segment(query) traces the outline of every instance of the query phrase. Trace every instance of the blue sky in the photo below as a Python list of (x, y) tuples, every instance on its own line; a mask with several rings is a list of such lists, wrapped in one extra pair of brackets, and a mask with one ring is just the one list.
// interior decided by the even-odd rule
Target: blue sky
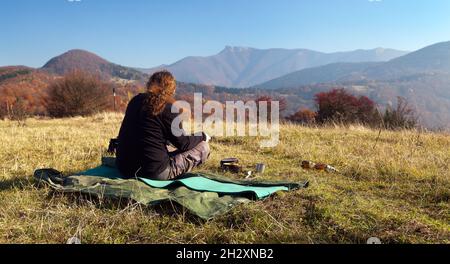
[(450, 0), (163, 0), (38, 0), (0, 0), (0, 65), (23, 65), (39, 67), (52, 57), (74, 48), (89, 50), (113, 62), (128, 66), (141, 67), (150, 67), (165, 63), (169, 64), (189, 55), (207, 56), (217, 53), (227, 45), (263, 48), (306, 48), (327, 52), (380, 47), (413, 50), (438, 42), (450, 40)]

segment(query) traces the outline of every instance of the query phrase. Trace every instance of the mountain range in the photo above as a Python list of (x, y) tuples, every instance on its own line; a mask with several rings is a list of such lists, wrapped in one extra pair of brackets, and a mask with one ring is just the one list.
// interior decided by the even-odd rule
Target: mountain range
[(149, 69), (139, 69), (143, 72), (149, 74), (162, 69), (166, 69), (172, 72), (178, 80), (184, 82), (243, 88), (255, 85), (284, 75), (298, 70), (340, 62), (371, 62), (386, 61), (407, 54), (407, 52), (390, 49), (378, 48), (370, 50), (358, 50), (346, 52), (324, 53), (306, 49), (259, 49), (243, 47), (232, 47), (228, 46), (216, 55), (205, 57), (187, 57), (176, 62), (170, 65), (164, 65)]
[(404, 78), (415, 78), (425, 75), (436, 75), (436, 79), (440, 75), (445, 75), (450, 73), (450, 42), (442, 42), (424, 48), (400, 57), (385, 62), (373, 63), (337, 63), (296, 71), (283, 76), (255, 86), (259, 88), (268, 89), (286, 88), (318, 83), (333, 82), (338, 82), (342, 83), (366, 81), (398, 81)]
[[(173, 64), (145, 70), (122, 66), (108, 61), (90, 52), (81, 50), (72, 50), (51, 59), (41, 68), (35, 69), (23, 66), (7, 67), (0, 67), (0, 92), (8, 90), (8, 94), (13, 94), (14, 90), (23, 87), (42, 87), (55, 78), (75, 69), (79, 69), (97, 74), (106, 79), (144, 82), (149, 74), (159, 69), (166, 69), (174, 73), (178, 81), (182, 81), (179, 92), (183, 93), (184, 87), (191, 87), (185, 91), (193, 91), (197, 89), (212, 89), (215, 98), (226, 97), (230, 93), (247, 96), (264, 93), (287, 98), (292, 111), (304, 106), (313, 107), (313, 94), (340, 86), (357, 94), (366, 95), (382, 106), (395, 103), (395, 96), (405, 97), (415, 106), (422, 117), (423, 123), (430, 127), (450, 127), (450, 42), (441, 42), (410, 53), (388, 49), (360, 50), (350, 52), (324, 53), (302, 49), (291, 50), (283, 49), (272, 49), (262, 50), (250, 48), (227, 47), (217, 55), (206, 57), (188, 57)], [(235, 89), (228, 89), (218, 86), (231, 86)], [(252, 89), (241, 89), (246, 86)]]

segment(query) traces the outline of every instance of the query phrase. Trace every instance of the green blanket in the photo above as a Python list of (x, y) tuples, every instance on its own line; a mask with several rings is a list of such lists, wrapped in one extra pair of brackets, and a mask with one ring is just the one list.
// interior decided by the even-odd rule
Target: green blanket
[(246, 203), (254, 199), (263, 199), (279, 191), (289, 191), (300, 188), (307, 187), (307, 182), (294, 183), (290, 182), (270, 182), (233, 180), (224, 178), (216, 175), (195, 173), (186, 174), (183, 178), (171, 181), (158, 181), (141, 178), (135, 179), (123, 179), (115, 167), (101, 166), (70, 176), (65, 176), (58, 171), (51, 169), (36, 170), (34, 176), (38, 181), (46, 184), (58, 191), (68, 193), (79, 193), (92, 195), (101, 198), (124, 199), (130, 199), (142, 204), (152, 206), (166, 201), (176, 202), (201, 218), (207, 220), (221, 214), (225, 213), (238, 204)]

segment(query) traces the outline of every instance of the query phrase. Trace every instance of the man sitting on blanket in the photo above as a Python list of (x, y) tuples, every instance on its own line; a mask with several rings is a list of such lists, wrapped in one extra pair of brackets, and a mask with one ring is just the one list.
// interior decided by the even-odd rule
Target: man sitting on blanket
[[(209, 156), (210, 150), (208, 143), (210, 138), (205, 132), (200, 136), (190, 136), (184, 135), (177, 137), (173, 135), (171, 127), (173, 121), (178, 115), (171, 112), (172, 105), (176, 87), (176, 80), (169, 71), (161, 71), (152, 75), (147, 84), (147, 91), (136, 96), (129, 102), (123, 122), (119, 133), (116, 164), (121, 173), (127, 177), (141, 177), (156, 180), (172, 180), (190, 171), (195, 167), (204, 163)], [(174, 152), (169, 152), (167, 148), (168, 141), (178, 149)]]

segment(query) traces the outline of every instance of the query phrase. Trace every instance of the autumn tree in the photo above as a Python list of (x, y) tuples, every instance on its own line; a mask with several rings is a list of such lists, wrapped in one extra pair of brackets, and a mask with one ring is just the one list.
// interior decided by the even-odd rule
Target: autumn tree
[(377, 123), (377, 110), (374, 102), (365, 96), (356, 97), (343, 89), (333, 89), (332, 91), (319, 93), (315, 95), (315, 100), (318, 109), (317, 114), (317, 121), (321, 123), (325, 123), (330, 121), (334, 122), (349, 123), (356, 123), (358, 122), (366, 124), (372, 124)]
[[(0, 117), (6, 117), (11, 119), (15, 119), (21, 116), (19, 119), (26, 115), (29, 116), (40, 115), (38, 116), (46, 115), (46, 110), (45, 103), (47, 99), (47, 88), (53, 77), (37, 70), (31, 71), (24, 71), (23, 74), (17, 74), (17, 72), (22, 72), (19, 67), (10, 67), (12, 77), (5, 80), (0, 83)], [(5, 77), (1, 73), (0, 76)], [(19, 68), (19, 71), (14, 69)]]
[(286, 119), (290, 121), (295, 123), (306, 124), (312, 124), (316, 122), (317, 113), (308, 109), (300, 109), (300, 110), (293, 114), (287, 117)]
[(112, 95), (111, 83), (103, 81), (97, 76), (81, 71), (73, 71), (64, 76), (63, 78), (55, 81), (49, 86), (49, 93), (47, 107), (49, 115), (53, 117), (65, 117), (82, 115), (83, 116), (94, 114), (94, 113), (106, 110), (111, 108), (113, 98)]

